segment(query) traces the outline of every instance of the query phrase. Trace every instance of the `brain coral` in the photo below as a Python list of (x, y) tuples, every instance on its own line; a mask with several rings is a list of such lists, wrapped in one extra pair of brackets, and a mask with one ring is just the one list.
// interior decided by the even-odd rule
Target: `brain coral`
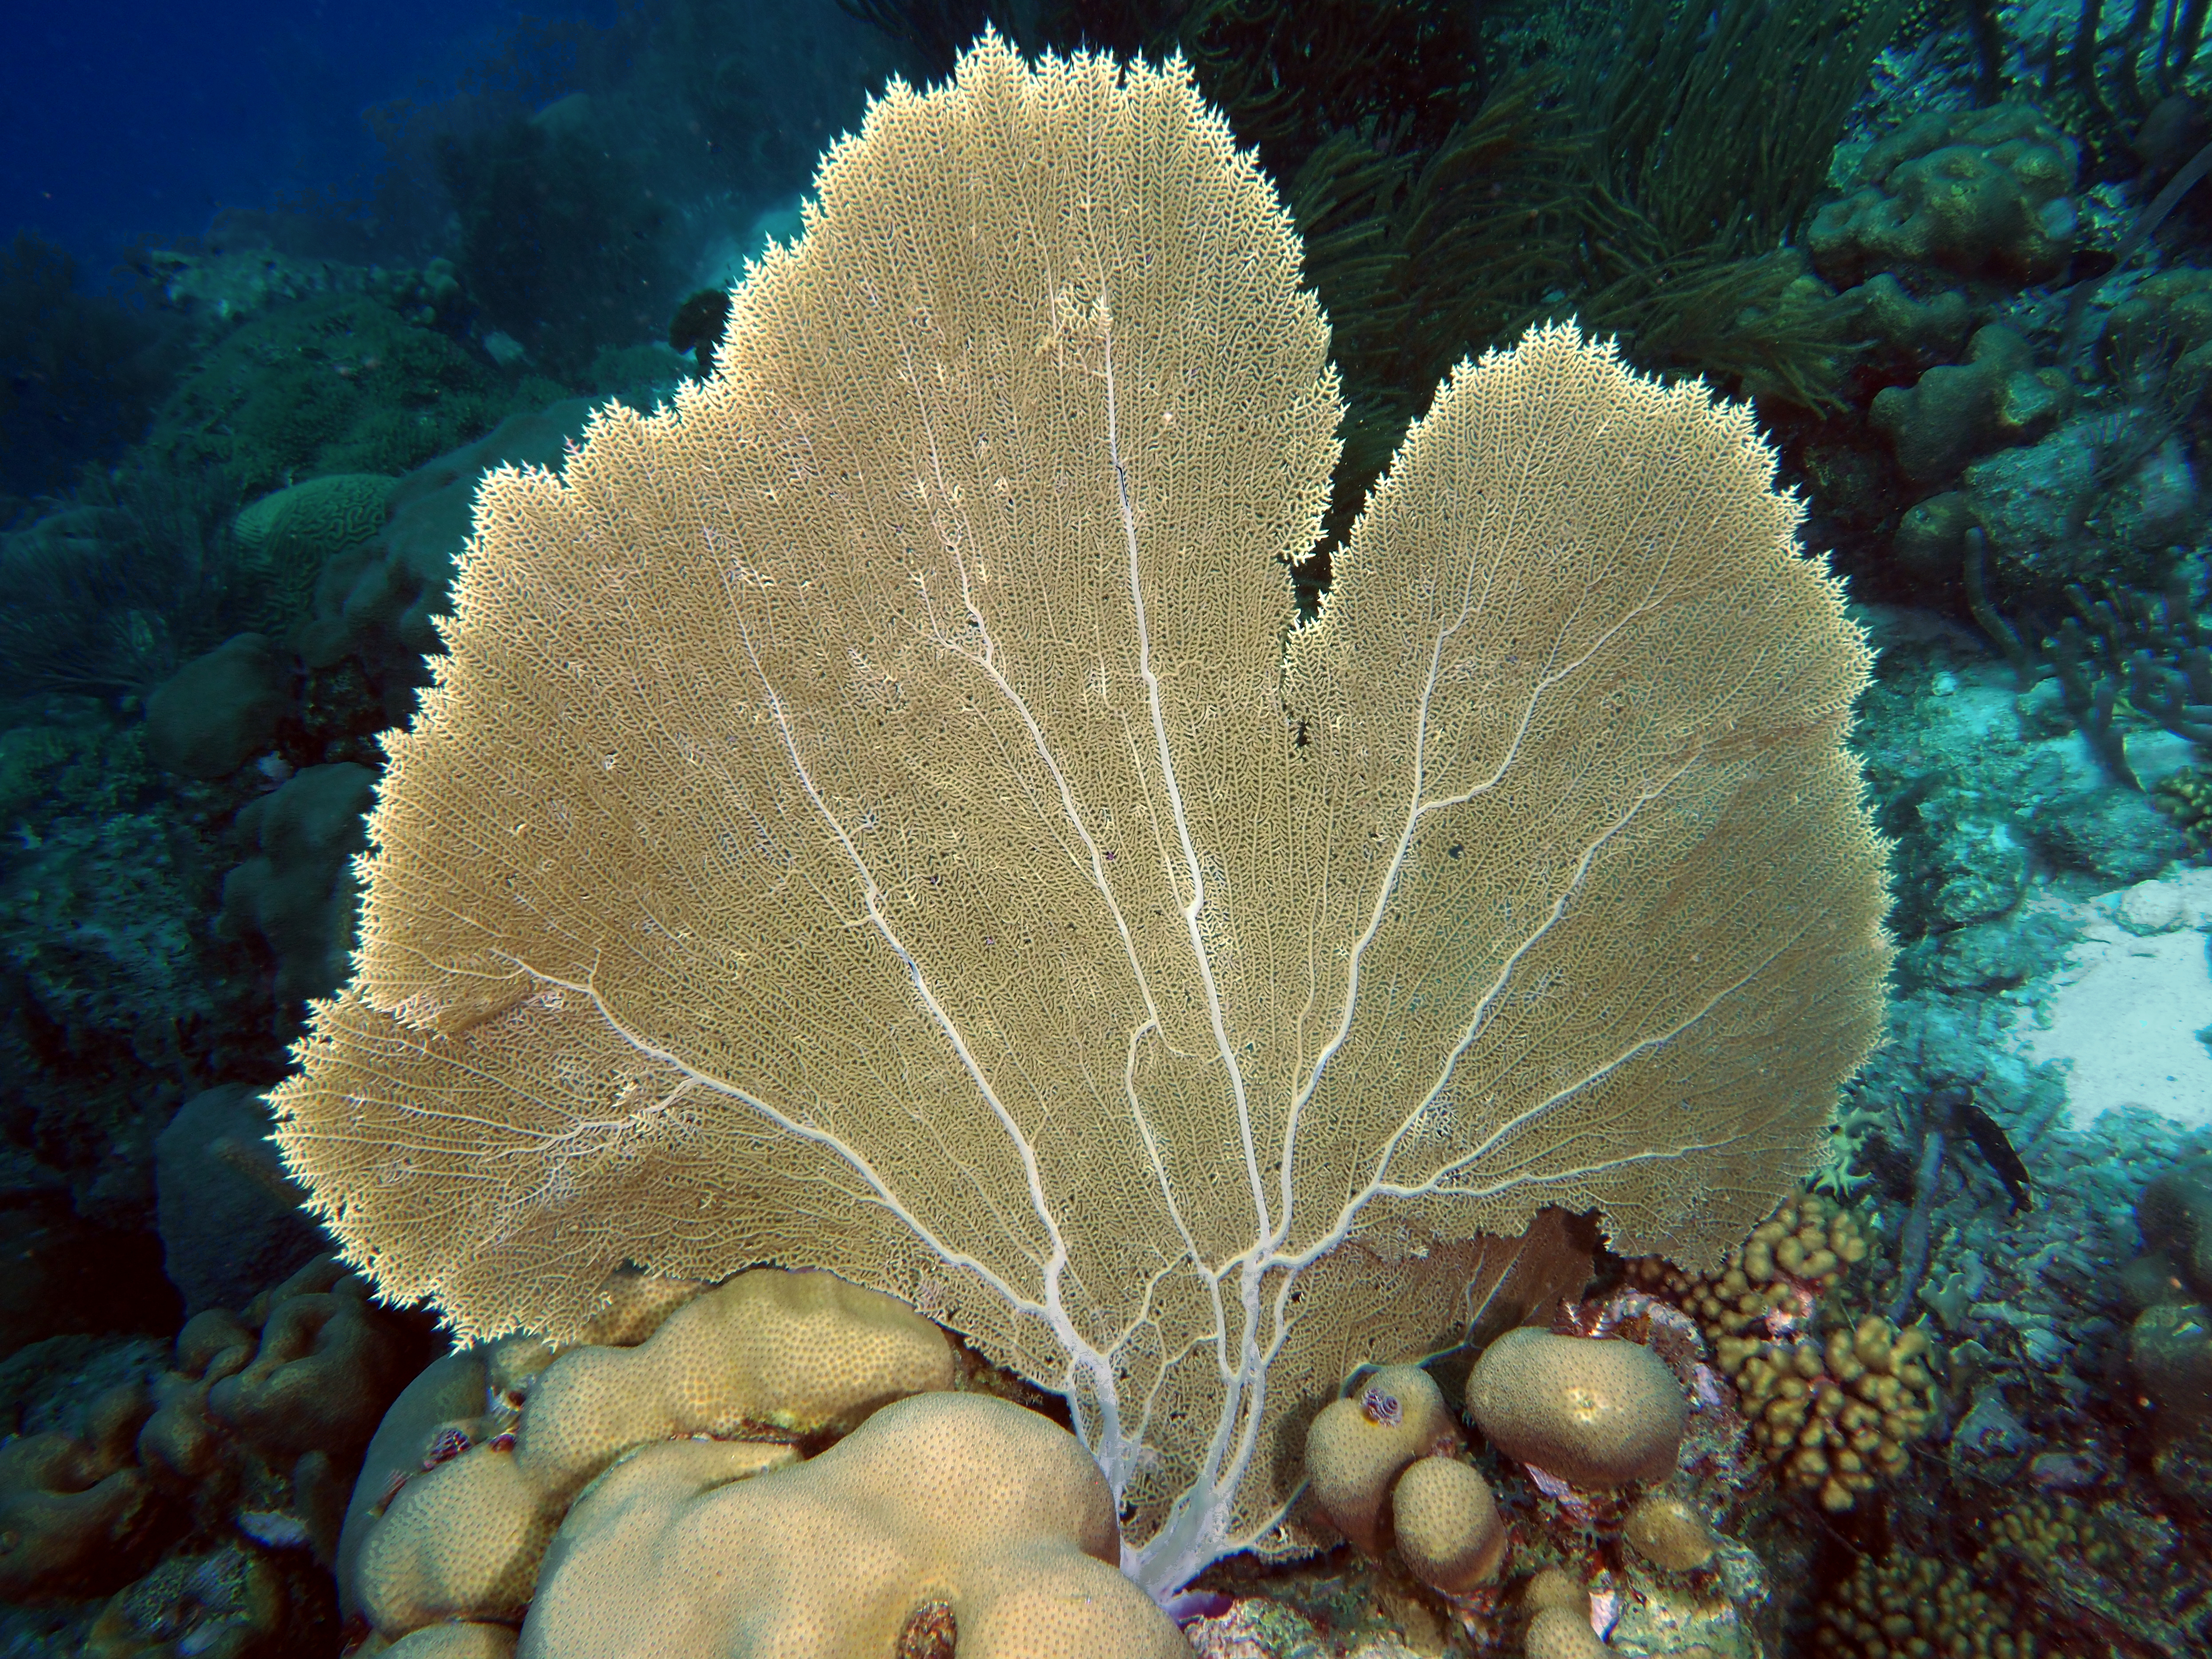
[(246, 506), (238, 513), (233, 524), (246, 568), (285, 594), (294, 612), (303, 606), (324, 561), (372, 538), (382, 526), (393, 479), (379, 474), (339, 473), (320, 477), (280, 489)]

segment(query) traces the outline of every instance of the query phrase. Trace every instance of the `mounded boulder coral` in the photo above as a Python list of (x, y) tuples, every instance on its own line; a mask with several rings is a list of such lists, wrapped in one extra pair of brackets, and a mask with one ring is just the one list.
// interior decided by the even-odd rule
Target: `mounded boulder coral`
[(268, 1135), (271, 1122), (261, 1091), (244, 1084), (224, 1084), (202, 1091), (184, 1103), (156, 1139), (155, 1150), (155, 1212), (164, 1253), (164, 1272), (183, 1297), (186, 1315), (246, 1304), (264, 1286), (287, 1278), (321, 1250), (321, 1237), (299, 1207), (300, 1193), (289, 1181)]
[(1373, 1557), (1393, 1547), (1418, 1578), (1448, 1595), (1462, 1595), (1495, 1577), (1504, 1556), (1508, 1535), (1493, 1495), (1482, 1474), (1455, 1456), (1463, 1437), (1435, 1381), (1418, 1365), (1382, 1367), (1368, 1374), (1354, 1394), (1328, 1403), (1309, 1426), (1305, 1457), (1310, 1492), (1319, 1508), (1358, 1550)]
[(1398, 1554), (1419, 1580), (1448, 1595), (1463, 1595), (1497, 1577), (1510, 1542), (1506, 1526), (1487, 1481), (1478, 1470), (1455, 1458), (1433, 1455), (1418, 1459), (1403, 1472), (1391, 1490), (1391, 1506)]
[(2212, 1159), (2197, 1159), (2159, 1175), (2145, 1186), (2135, 1210), (2147, 1249), (2123, 1273), (2124, 1288), (2140, 1309), (2128, 1335), (2128, 1360), (2134, 1379), (2154, 1407), (2154, 1473), (2168, 1492), (2200, 1503), (2204, 1487), (2200, 1470), (2212, 1457)]
[[(176, 1653), (161, 1644), (192, 1633), (191, 1653), (277, 1658), (328, 1613), (328, 1565), (358, 1450), (404, 1376), (421, 1367), (430, 1343), (425, 1322), (371, 1304), (362, 1281), (325, 1256), (233, 1312), (211, 1309), (191, 1318), (176, 1337), (173, 1370), (98, 1396), (76, 1431), (27, 1436), (0, 1449), (0, 1602), (34, 1602), (117, 1593), (101, 1618), (107, 1634), (87, 1652), (107, 1655)], [(278, 1553), (282, 1570), (269, 1577), (233, 1550), (204, 1551), (206, 1540), (244, 1536)], [(186, 1534), (203, 1553), (190, 1574), (153, 1560), (160, 1548)], [(189, 1600), (191, 1618), (172, 1616)]]
[(1966, 491), (1947, 490), (1915, 504), (1903, 514), (1892, 542), (1893, 559), (1900, 572), (1931, 590), (1960, 581), (1967, 532), (1982, 527)]
[(2212, 1298), (2212, 1159), (2198, 1159), (2159, 1175), (2146, 1184), (2136, 1203), (2136, 1216), (2148, 1252), (2172, 1267), (2198, 1296)]
[(356, 931), (357, 893), (350, 861), (367, 844), (365, 820), (374, 793), (375, 774), (357, 763), (338, 763), (301, 769), (279, 788), (248, 805), (238, 816), (238, 828), (257, 838), (260, 853), (233, 869), (224, 878), (218, 928), (231, 937), (259, 937), (276, 959), (275, 991), (281, 1002), (296, 1002), (330, 993), (346, 975)]
[(1908, 290), (1892, 272), (1881, 271), (1838, 297), (1848, 309), (1854, 335), (1873, 342), (1876, 362), (1921, 370), (1954, 361), (1966, 348), (1972, 329), (1972, 307), (1962, 292), (1948, 288), (1923, 296)]
[(296, 477), (350, 472), (395, 476), (486, 430), (518, 405), (539, 405), (562, 395), (562, 388), (532, 376), (511, 385), (441, 331), (410, 324), (390, 307), (365, 295), (324, 294), (274, 308), (232, 331), (173, 389), (148, 436), (151, 449), (179, 470), (219, 467), (252, 494), (273, 490)]
[(471, 1442), (491, 1439), (497, 1430), (483, 1427), (492, 1394), (489, 1376), (493, 1346), (475, 1346), (432, 1360), (393, 1400), (370, 1440), (343, 1522), (336, 1568), (342, 1612), (349, 1618), (360, 1613), (357, 1568), (362, 1546), (405, 1483), (436, 1467), (434, 1454), (451, 1443), (445, 1432), (453, 1428)]
[(1468, 1379), (1468, 1412), (1499, 1451), (1579, 1487), (1601, 1491), (1662, 1478), (1673, 1471), (1688, 1419), (1688, 1404), (1672, 1371), (1647, 1346), (1629, 1340), (1557, 1335), (1532, 1327), (1509, 1332), (1486, 1348)]
[(1818, 270), (1839, 288), (1854, 287), (1881, 270), (1911, 270), (1926, 277), (1990, 280), (2011, 284), (2052, 282), (2063, 275), (2074, 248), (2079, 218), (2071, 195), (2080, 163), (2076, 143), (2026, 105), (2003, 105), (1977, 111), (1923, 113), (1869, 149), (1854, 170), (1850, 193), (1819, 210), (1808, 230), (1808, 244)]
[(246, 1312), (246, 1323), (258, 1329), (250, 1358), (241, 1368), (210, 1383), (206, 1401), (208, 1415), (270, 1462), (287, 1462), (316, 1450), (349, 1466), (360, 1457), (386, 1406), (422, 1359), (421, 1340), (399, 1331), (371, 1304), (368, 1281), (326, 1256), (304, 1267)]
[[(403, 1485), (363, 1543), (356, 1569), (364, 1614), (376, 1630), (398, 1636), (460, 1617), (519, 1622), (535, 1592), (540, 1563), (563, 1511), (544, 1502), (518, 1470), (513, 1451), (494, 1438), (434, 1466)], [(789, 1457), (789, 1448), (763, 1449)]]
[(507, 1659), (515, 1652), (517, 1633), (506, 1626), (476, 1622), (459, 1622), (427, 1626), (389, 1644), (374, 1636), (357, 1650), (362, 1659), (380, 1655), (393, 1659)]
[(891, 1404), (816, 1459), (740, 1480), (728, 1478), (726, 1446), (685, 1441), (647, 1447), (617, 1466), (580, 1499), (555, 1540), (517, 1650), (523, 1659), (599, 1659), (647, 1650), (669, 1659), (844, 1659), (849, 1655), (957, 1651), (962, 1659), (1190, 1659), (1192, 1649), (1175, 1625), (1119, 1568), (1121, 1541), (1111, 1493), (1094, 1460), (1074, 1438), (1042, 1416), (992, 1396), (931, 1393)]
[(763, 1270), (744, 1273), (675, 1311), (637, 1348), (582, 1346), (560, 1355), (535, 1382), (516, 1434), (514, 1461), (536, 1490), (564, 1503), (622, 1451), (649, 1441), (690, 1434), (790, 1437), (848, 1432), (886, 1401), (952, 1386), (954, 1358), (941, 1330), (890, 1297), (855, 1287), (825, 1273)]
[(340, 1549), (343, 1598), (388, 1639), (449, 1620), (515, 1620), (531, 1603), (547, 1547), (580, 1491), (624, 1455), (659, 1443), (698, 1438), (713, 1451), (717, 1480), (734, 1480), (797, 1459), (796, 1443), (848, 1431), (892, 1399), (953, 1386), (957, 1366), (943, 1331), (892, 1299), (820, 1273), (763, 1269), (740, 1275), (714, 1291), (631, 1275), (617, 1280), (601, 1318), (608, 1335), (643, 1334), (634, 1347), (586, 1343), (552, 1355), (526, 1337), (438, 1361), (396, 1401), (366, 1460)]
[(1375, 1556), (1389, 1547), (1382, 1528), (1394, 1481), (1415, 1460), (1457, 1445), (1460, 1437), (1452, 1414), (1435, 1382), (1418, 1365), (1384, 1366), (1369, 1374), (1355, 1395), (1331, 1401), (1316, 1417), (1306, 1433), (1305, 1463), (1311, 1495), (1333, 1524), (1363, 1553)]
[(1610, 1651), (1604, 1641), (1596, 1635), (1586, 1615), (1558, 1607), (1540, 1608), (1532, 1618), (1524, 1638), (1523, 1651), (1528, 1659), (1601, 1659)]

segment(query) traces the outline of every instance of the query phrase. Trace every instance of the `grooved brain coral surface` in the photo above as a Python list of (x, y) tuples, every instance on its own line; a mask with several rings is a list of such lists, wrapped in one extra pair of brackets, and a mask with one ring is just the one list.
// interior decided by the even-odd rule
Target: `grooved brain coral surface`
[(1812, 1164), (1835, 1091), (1875, 1039), (1887, 962), (1881, 858), (1843, 737), (1869, 660), (1746, 411), (1638, 377), (1565, 327), (1455, 373), (1341, 550), (1322, 617), (1296, 629), (1287, 567), (1317, 539), (1342, 408), (1286, 210), (1182, 70), (1019, 56), (994, 38), (927, 94), (895, 87), (825, 164), (800, 242), (770, 253), (735, 295), (718, 374), (655, 415), (605, 410), (562, 476), (502, 470), (486, 483), (434, 685), (393, 754), (375, 815), (358, 977), (315, 1018), (277, 1107), (289, 1164), (389, 1297), (432, 1296), (462, 1333), (574, 1334), (620, 1261), (709, 1281), (763, 1260), (817, 1266), (904, 1299), (1073, 1401), (1141, 1540), (1206, 1477), (1192, 1559), (1262, 1534), (1297, 1481), (1294, 1417), (1358, 1366), (1457, 1340), (1515, 1253), (1447, 1261), (1439, 1239), (1513, 1238), (1549, 1206), (1601, 1212), (1615, 1249), (1716, 1259)]

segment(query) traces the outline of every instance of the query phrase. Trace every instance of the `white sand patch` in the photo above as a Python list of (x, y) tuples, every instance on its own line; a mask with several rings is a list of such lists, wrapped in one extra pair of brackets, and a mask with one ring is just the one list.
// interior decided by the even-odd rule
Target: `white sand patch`
[(2208, 960), (2208, 929), (2212, 929), (2212, 870), (2195, 870), (2062, 907), (2085, 931), (2050, 984), (2042, 1029), (2024, 1029), (2021, 1053), (2033, 1063), (2069, 1060), (2068, 1112), (2073, 1127), (2086, 1128), (2105, 1110), (2134, 1104), (2191, 1127), (2212, 1125), (2212, 1048), (2197, 1035), (2212, 1025), (2212, 960)]

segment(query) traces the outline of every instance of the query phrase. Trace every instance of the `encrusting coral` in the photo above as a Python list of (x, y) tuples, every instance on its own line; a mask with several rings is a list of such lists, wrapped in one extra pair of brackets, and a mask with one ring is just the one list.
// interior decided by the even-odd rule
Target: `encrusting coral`
[(1294, 1414), (1362, 1363), (1436, 1350), (1508, 1293), (1522, 1313), (1575, 1286), (1582, 1260), (1547, 1215), (1596, 1211), (1615, 1249), (1712, 1261), (1811, 1167), (1834, 1094), (1879, 1035), (1887, 963), (1882, 860), (1844, 735), (1870, 659), (1747, 411), (1639, 378), (1562, 325), (1452, 375), (1341, 547), (1319, 617), (1295, 628), (1290, 566), (1315, 547), (1343, 410), (1283, 204), (1181, 70), (1020, 55), (988, 36), (943, 88), (893, 88), (827, 161), (798, 244), (772, 249), (734, 295), (717, 374), (654, 416), (605, 409), (562, 475), (503, 471), (487, 482), (434, 686), (381, 782), (356, 979), (321, 1006), (276, 1105), (289, 1167), (389, 1297), (431, 1296), (465, 1337), (526, 1328), (571, 1341), (619, 1261), (708, 1280), (765, 1259), (818, 1267), (910, 1303), (1067, 1405), (1129, 1520), (1136, 1579), (1162, 1595), (1276, 1526), (1298, 1484)]
[(1640, 1498), (1623, 1522), (1622, 1536), (1643, 1558), (1669, 1571), (1688, 1572), (1707, 1565), (1719, 1549), (1719, 1536), (1698, 1509), (1678, 1492), (1655, 1490)]

